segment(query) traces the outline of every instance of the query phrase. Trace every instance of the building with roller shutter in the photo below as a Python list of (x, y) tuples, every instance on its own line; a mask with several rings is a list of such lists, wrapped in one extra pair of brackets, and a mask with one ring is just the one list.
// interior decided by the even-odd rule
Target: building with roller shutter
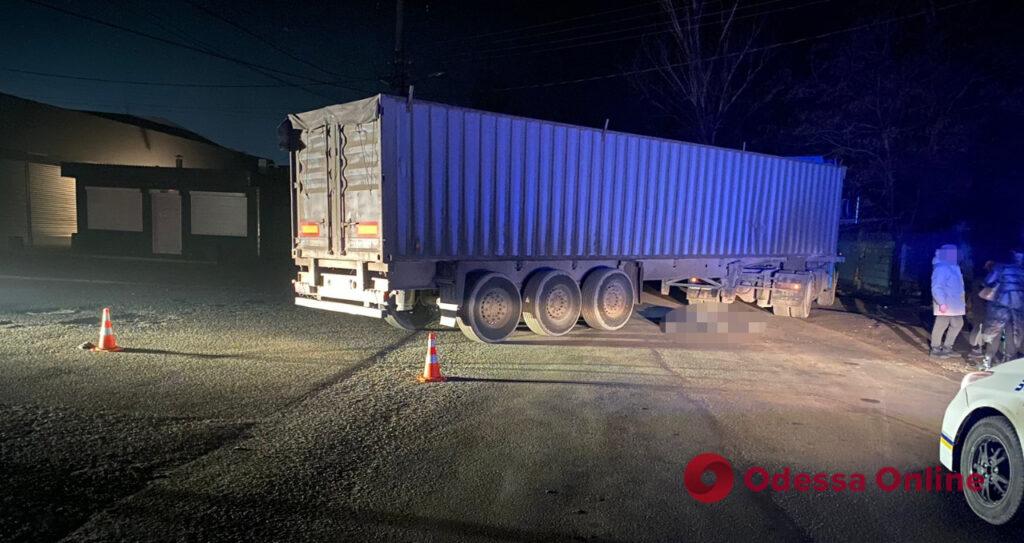
[(259, 221), (280, 218), (271, 197), (275, 170), (266, 160), (220, 146), (204, 137), (164, 121), (128, 115), (71, 110), (0, 93), (0, 227), (0, 251), (34, 248), (72, 248), (86, 252), (211, 258), (261, 254), (261, 233), (274, 232), (274, 226)]

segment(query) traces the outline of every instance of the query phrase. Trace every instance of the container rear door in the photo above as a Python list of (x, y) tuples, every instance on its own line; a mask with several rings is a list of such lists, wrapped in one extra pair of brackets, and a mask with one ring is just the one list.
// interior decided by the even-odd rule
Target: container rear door
[(298, 256), (307, 258), (330, 257), (344, 254), (344, 240), (340, 233), (338, 217), (342, 217), (343, 200), (340, 196), (343, 190), (336, 166), (337, 161), (336, 130), (329, 125), (303, 130), (301, 137), (303, 146), (296, 154), (296, 175), (295, 202), (296, 222), (295, 228)]
[(379, 119), (370, 122), (341, 126), (341, 143), (342, 167), (344, 183), (344, 232), (346, 248), (349, 254), (362, 260), (380, 260), (382, 232), (382, 206), (381, 187), (382, 177), (381, 164), (380, 123)]

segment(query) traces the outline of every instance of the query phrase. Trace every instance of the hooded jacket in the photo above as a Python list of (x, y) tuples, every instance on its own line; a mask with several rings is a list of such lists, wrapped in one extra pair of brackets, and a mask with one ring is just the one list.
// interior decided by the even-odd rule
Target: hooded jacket
[[(937, 257), (932, 260), (933, 268), (931, 283), (931, 290), (933, 302), (933, 314), (937, 316), (962, 316), (966, 314), (965, 291), (961, 270), (958, 265)], [(946, 311), (941, 310), (941, 305), (946, 305)]]
[(996, 288), (996, 299), (991, 304), (1004, 307), (1017, 311), (1024, 310), (1024, 267), (1018, 264), (1010, 264), (996, 267), (985, 280), (985, 285)]

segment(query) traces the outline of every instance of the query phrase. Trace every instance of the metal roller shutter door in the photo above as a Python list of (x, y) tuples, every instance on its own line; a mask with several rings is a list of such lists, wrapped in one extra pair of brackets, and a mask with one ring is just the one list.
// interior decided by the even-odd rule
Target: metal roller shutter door
[(12, 238), (20, 238), (22, 244), (28, 244), (27, 194), (25, 178), (26, 166), (24, 162), (5, 160), (0, 160), (0, 251), (10, 246)]
[(123, 188), (91, 187), (86, 186), (87, 212), (87, 227), (91, 230), (105, 230), (143, 232), (142, 207), (142, 193), (140, 189)]
[(246, 194), (242, 193), (191, 191), (190, 196), (190, 232), (194, 235), (205, 235), (246, 237), (248, 233), (248, 210)]
[(30, 191), (29, 197), (33, 246), (58, 246), (69, 247), (72, 235), (77, 232), (77, 207), (75, 191), (75, 179), (61, 176), (59, 166), (29, 163)]

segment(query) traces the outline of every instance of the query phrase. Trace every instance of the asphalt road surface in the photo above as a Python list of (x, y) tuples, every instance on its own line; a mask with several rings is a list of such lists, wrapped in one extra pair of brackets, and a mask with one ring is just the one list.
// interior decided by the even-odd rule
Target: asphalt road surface
[[(654, 321), (639, 314), (619, 333), (599, 334), (582, 326), (565, 338), (541, 339), (522, 328), (508, 345), (474, 344), (456, 331), (439, 329), (438, 348), (448, 383), (418, 384), (427, 334), (396, 331), (381, 322), (291, 306), (285, 270), (41, 257), (0, 265), (0, 472), (5, 480), (0, 503), (0, 539), (29, 541), (66, 540), (629, 541), (874, 541), (1017, 540), (1020, 530), (990, 527), (975, 518), (957, 493), (882, 492), (873, 485), (874, 473), (886, 465), (908, 473), (937, 465), (939, 424), (946, 404), (958, 387), (958, 376), (909, 351), (859, 339), (836, 328), (861, 326), (864, 316), (818, 311), (809, 321), (769, 318), (767, 333), (745, 342), (709, 345), (678, 334), (663, 334)], [(742, 485), (743, 474), (754, 465), (777, 471), (867, 473), (865, 492), (754, 492)], [(715, 504), (698, 503), (683, 487), (683, 470), (690, 459), (705, 451), (729, 458), (738, 481), (730, 496)], [(76, 350), (81, 341), (95, 341), (100, 307), (113, 309), (114, 329), (127, 352), (108, 354)]]

